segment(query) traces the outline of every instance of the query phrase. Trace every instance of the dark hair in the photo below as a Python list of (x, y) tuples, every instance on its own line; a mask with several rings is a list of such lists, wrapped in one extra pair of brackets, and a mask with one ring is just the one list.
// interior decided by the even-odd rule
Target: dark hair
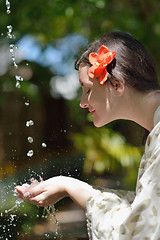
[(116, 80), (124, 79), (127, 84), (133, 87), (138, 90), (143, 91), (154, 90), (159, 89), (157, 71), (153, 60), (151, 56), (142, 44), (137, 40), (127, 33), (119, 32), (112, 32), (102, 36), (100, 39), (96, 40), (87, 46), (87, 47), (83, 52), (78, 58), (75, 63), (75, 69), (78, 70), (80, 63), (86, 63), (90, 65), (89, 60), (89, 54), (92, 52), (98, 52), (98, 51), (102, 44), (109, 48), (110, 52), (117, 51), (115, 58), (112, 63), (107, 66), (108, 76), (110, 80), (113, 78), (118, 79)]

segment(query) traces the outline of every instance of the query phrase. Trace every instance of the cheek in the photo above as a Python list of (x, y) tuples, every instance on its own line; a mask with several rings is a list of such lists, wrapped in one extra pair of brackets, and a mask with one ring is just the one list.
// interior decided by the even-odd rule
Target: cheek
[(107, 98), (106, 100), (106, 95), (102, 94), (94, 94), (93, 98), (91, 98), (91, 102), (93, 102), (96, 107), (100, 109), (101, 109), (104, 108), (102, 109), (106, 108), (106, 104)]
[(109, 102), (107, 98), (108, 94), (107, 95), (108, 90), (107, 92), (107, 87), (103, 85), (100, 85), (99, 82), (94, 82), (92, 89), (92, 91), (88, 99), (88, 101), (89, 105), (93, 107), (93, 108), (98, 111), (96, 112), (101, 112), (103, 108), (103, 111), (105, 111), (107, 106), (105, 105)]

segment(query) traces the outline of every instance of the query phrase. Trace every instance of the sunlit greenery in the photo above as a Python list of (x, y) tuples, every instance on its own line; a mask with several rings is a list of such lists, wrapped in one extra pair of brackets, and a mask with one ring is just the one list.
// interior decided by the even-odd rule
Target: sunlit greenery
[(90, 39), (97, 37), (105, 32), (111, 31), (116, 29), (129, 32), (139, 39), (141, 41), (150, 49), (157, 60), (160, 61), (158, 51), (160, 47), (158, 43), (160, 34), (159, 13), (160, 4), (159, 0), (135, 0), (131, 1), (123, 0), (115, 0), (111, 1), (107, 0), (80, 0), (82, 1), (74, 0), (53, 0), (55, 1), (45, 0), (45, 4), (43, 0), (37, 0), (33, 1), (29, 0), (27, 2), (23, 0), (11, 1), (11, 14), (7, 16), (6, 11), (5, 1), (1, 1), (0, 5), (1, 11), (1, 31), (5, 34), (7, 25), (12, 23), (15, 32), (18, 39), (27, 34), (31, 34), (38, 37), (38, 41), (43, 43), (50, 42), (54, 42), (56, 38), (60, 38), (65, 36), (70, 33), (78, 32)]
[(74, 135), (73, 139), (76, 146), (79, 151), (85, 152), (84, 173), (88, 175), (94, 170), (98, 174), (102, 174), (105, 172), (110, 172), (115, 173), (118, 169), (122, 174), (122, 170), (125, 174), (125, 178), (127, 179), (126, 185), (130, 185), (132, 180), (132, 184), (134, 185), (136, 180), (138, 166), (142, 155), (143, 149), (138, 147), (133, 146), (127, 143), (124, 137), (120, 133), (116, 132), (111, 129), (104, 127), (96, 129), (91, 127), (87, 127), (83, 133), (78, 133)]

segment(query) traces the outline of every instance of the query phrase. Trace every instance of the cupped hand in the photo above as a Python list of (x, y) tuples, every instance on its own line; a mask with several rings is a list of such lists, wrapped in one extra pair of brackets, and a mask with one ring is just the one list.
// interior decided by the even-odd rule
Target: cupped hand
[(61, 176), (57, 176), (59, 177), (54, 177), (49, 179), (45, 181), (38, 182), (37, 180), (32, 181), (32, 183), (30, 184), (23, 184), (22, 186), (18, 186), (15, 188), (17, 193), (17, 197), (35, 205), (39, 207), (45, 207), (50, 206), (54, 204), (61, 199), (67, 196), (64, 185), (65, 185), (65, 177)]

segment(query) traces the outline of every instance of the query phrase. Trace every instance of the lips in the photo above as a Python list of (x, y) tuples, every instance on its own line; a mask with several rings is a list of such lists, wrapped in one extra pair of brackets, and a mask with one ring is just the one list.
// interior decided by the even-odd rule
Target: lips
[(90, 110), (91, 116), (93, 116), (93, 115), (95, 111), (95, 110), (91, 111)]

